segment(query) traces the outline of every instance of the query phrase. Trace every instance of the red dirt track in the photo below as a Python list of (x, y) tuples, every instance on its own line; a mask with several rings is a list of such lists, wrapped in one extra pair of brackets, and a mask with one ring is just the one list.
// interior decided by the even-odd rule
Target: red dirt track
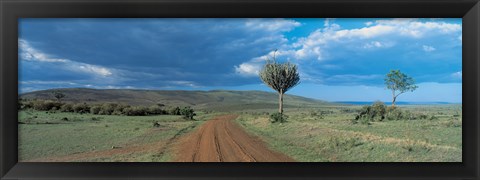
[(239, 115), (222, 115), (208, 121), (195, 131), (188, 134), (180, 139), (176, 152), (177, 152), (175, 161), (182, 162), (290, 162), (294, 160), (285, 155), (268, 149), (261, 140), (248, 134), (233, 121)]

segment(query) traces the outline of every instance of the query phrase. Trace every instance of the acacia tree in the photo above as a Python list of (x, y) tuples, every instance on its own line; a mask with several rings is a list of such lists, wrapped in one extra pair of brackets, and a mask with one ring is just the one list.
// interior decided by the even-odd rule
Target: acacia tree
[(279, 96), (279, 113), (283, 115), (283, 97), (284, 93), (295, 86), (299, 84), (300, 79), (298, 71), (297, 66), (288, 62), (286, 63), (277, 63), (275, 60), (275, 56), (276, 50), (274, 53), (273, 60), (267, 59), (267, 63), (263, 67), (259, 74), (261, 80), (268, 86), (278, 92)]
[(395, 103), (398, 96), (406, 92), (413, 92), (417, 88), (419, 87), (415, 85), (415, 82), (413, 78), (403, 73), (398, 70), (392, 70), (386, 75), (385, 82), (388, 90), (389, 88), (392, 92), (392, 107), (395, 107)]
[(64, 99), (65, 96), (67, 96), (59, 91), (55, 91), (51, 93), (53, 94), (53, 95), (57, 100), (59, 103), (63, 97)]

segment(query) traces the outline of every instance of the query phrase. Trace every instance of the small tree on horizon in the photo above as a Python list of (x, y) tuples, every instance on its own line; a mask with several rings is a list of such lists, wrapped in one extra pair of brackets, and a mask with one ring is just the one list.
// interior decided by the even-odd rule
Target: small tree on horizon
[(273, 60), (267, 59), (267, 62), (259, 73), (260, 79), (268, 86), (279, 93), (279, 113), (283, 115), (283, 95), (290, 89), (294, 87), (299, 84), (300, 79), (298, 71), (297, 66), (288, 62), (286, 63), (277, 63), (275, 58), (275, 54), (277, 50), (276, 49), (273, 56)]
[(59, 91), (53, 91), (52, 93), (55, 98), (56, 98), (57, 102), (61, 102), (61, 98), (62, 100), (66, 95)]
[(395, 103), (398, 96), (406, 92), (412, 92), (418, 88), (419, 87), (415, 85), (415, 82), (413, 78), (403, 73), (398, 70), (392, 70), (386, 75), (385, 82), (386, 87), (392, 91), (392, 107), (395, 107)]

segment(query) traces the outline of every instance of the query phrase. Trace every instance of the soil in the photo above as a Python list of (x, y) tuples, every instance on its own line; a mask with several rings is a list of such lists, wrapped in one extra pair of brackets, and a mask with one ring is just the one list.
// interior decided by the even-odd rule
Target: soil
[[(178, 137), (176, 136), (166, 142), (159, 142), (139, 145), (132, 143), (128, 143), (123, 147), (112, 147), (112, 149), (79, 153), (56, 157), (51, 157), (28, 160), (24, 162), (61, 162), (84, 161), (88, 161), (92, 159), (103, 158), (107, 159), (113, 156), (124, 155), (131, 155), (134, 153), (146, 153), (157, 152), (159, 155), (165, 153), (166, 149), (171, 149), (175, 157), (174, 162), (293, 162), (293, 159), (281, 153), (270, 150), (261, 139), (250, 135), (241, 127), (233, 121), (239, 115), (222, 115), (214, 118), (206, 122), (196, 130), (187, 134)], [(154, 133), (156, 129), (148, 132), (140, 138), (144, 138)], [(125, 159), (120, 161), (134, 162), (136, 160), (134, 159)]]
[(175, 161), (180, 162), (291, 162), (295, 160), (283, 154), (270, 150), (261, 139), (250, 135), (246, 132), (237, 124), (233, 120), (239, 115), (222, 115), (208, 121), (195, 131), (190, 133), (179, 139), (176, 149), (176, 157)]

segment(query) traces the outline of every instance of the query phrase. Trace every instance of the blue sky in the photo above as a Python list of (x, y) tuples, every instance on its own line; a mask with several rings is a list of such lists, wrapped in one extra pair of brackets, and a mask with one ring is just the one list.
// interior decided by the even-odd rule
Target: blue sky
[(397, 101), (424, 102), (439, 101), (461, 103), (462, 61), (461, 57), (462, 41), (461, 18), (452, 19), (260, 19), (42, 19), (21, 19), (19, 23), (19, 79), (20, 93), (53, 88), (68, 88), (75, 87), (111, 89), (211, 90), (216, 89), (239, 90), (262, 90), (274, 92), (261, 83), (257, 75), (265, 61), (277, 49), (277, 61), (298, 64), (302, 83), (286, 93), (330, 101), (390, 101), (392, 95), (384, 86), (384, 77), (391, 69), (398, 69), (414, 78), (419, 87), (415, 92), (402, 94)]

